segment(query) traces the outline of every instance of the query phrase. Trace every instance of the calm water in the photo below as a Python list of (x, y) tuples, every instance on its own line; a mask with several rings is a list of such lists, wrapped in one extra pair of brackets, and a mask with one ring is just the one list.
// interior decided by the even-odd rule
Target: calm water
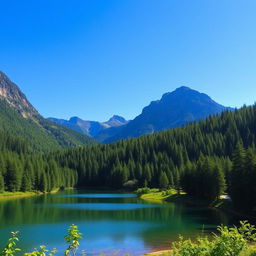
[(0, 226), (1, 248), (5, 243), (9, 232), (20, 230), (20, 240), (19, 245), (23, 250), (30, 250), (42, 244), (46, 245), (51, 249), (56, 247), (59, 251), (58, 256), (64, 250), (65, 246), (63, 237), (68, 227), (73, 223), (79, 226), (80, 231), (83, 233), (83, 238), (80, 248), (85, 250), (88, 255), (97, 255), (101, 253), (122, 255), (129, 253), (135, 256), (157, 249), (169, 248), (171, 241), (177, 240), (178, 234), (181, 234), (186, 237), (194, 237), (203, 232), (212, 232), (219, 223), (228, 224), (234, 220), (224, 214), (214, 210), (188, 207), (183, 205), (160, 202), (148, 202), (137, 198), (134, 194), (94, 193), (83, 191), (67, 191), (56, 194), (18, 199), (0, 200), (0, 209), (1, 219)]

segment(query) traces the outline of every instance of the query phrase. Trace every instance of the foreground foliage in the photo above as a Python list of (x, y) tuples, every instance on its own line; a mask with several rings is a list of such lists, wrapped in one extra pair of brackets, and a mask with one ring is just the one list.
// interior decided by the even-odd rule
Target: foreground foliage
[[(77, 226), (73, 224), (69, 227), (67, 235), (65, 236), (65, 240), (68, 246), (64, 253), (65, 256), (74, 256), (76, 253), (78, 249), (79, 245), (79, 241), (82, 237), (82, 235), (79, 231)], [(11, 234), (11, 238), (9, 238), (7, 244), (0, 254), (0, 256), (14, 256), (18, 254), (16, 253), (21, 251), (21, 249), (17, 247), (17, 243), (19, 240), (18, 236), (17, 238), (18, 232), (12, 232)], [(58, 250), (54, 249), (50, 251), (43, 245), (41, 245), (38, 250), (32, 251), (33, 252), (24, 253), (24, 256), (53, 256), (57, 251)]]
[[(253, 245), (256, 241), (256, 230), (255, 226), (250, 224), (246, 221), (241, 221), (239, 227), (234, 226), (230, 228), (222, 225), (217, 228), (219, 234), (214, 234), (213, 238), (203, 237), (198, 238), (195, 242), (189, 239), (185, 240), (181, 236), (178, 242), (173, 243), (171, 252), (165, 255), (172, 256), (256, 256), (256, 249)], [(64, 253), (65, 256), (75, 256), (79, 246), (79, 241), (82, 237), (82, 235), (79, 231), (77, 225), (71, 225), (68, 230), (68, 234), (64, 237), (68, 246)], [(11, 232), (12, 235), (7, 244), (0, 254), (0, 256), (14, 256), (22, 250), (16, 246), (19, 240), (17, 236), (18, 232)], [(42, 245), (39, 249), (28, 253), (24, 253), (24, 256), (53, 256), (57, 252), (56, 248), (50, 251), (46, 249), (46, 246)], [(81, 255), (85, 255), (84, 250)]]
[(240, 227), (235, 227), (229, 228), (226, 226), (218, 226), (219, 235), (215, 234), (212, 240), (210, 240), (206, 237), (198, 238), (196, 242), (192, 242), (190, 239), (184, 240), (182, 236), (178, 242), (173, 243), (173, 249), (170, 256), (242, 256), (240, 255), (255, 256), (256, 254), (256, 250), (251, 246), (249, 244), (256, 241), (255, 229), (255, 225), (251, 225), (245, 221), (240, 223)]

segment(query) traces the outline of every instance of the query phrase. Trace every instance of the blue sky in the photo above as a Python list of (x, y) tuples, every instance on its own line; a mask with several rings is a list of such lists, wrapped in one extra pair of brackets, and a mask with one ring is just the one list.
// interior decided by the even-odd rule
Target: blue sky
[(254, 104), (256, 96), (256, 0), (107, 0), (22, 0), (0, 0), (1, 13), (0, 18), (0, 70), (4, 71), (13, 81), (17, 83), (28, 98), (43, 116), (65, 118), (76, 116), (89, 120), (106, 120), (115, 113), (130, 119), (134, 118), (149, 102), (160, 98), (163, 93), (171, 91), (180, 86), (187, 86), (205, 93), (221, 104), (239, 107), (245, 104)]

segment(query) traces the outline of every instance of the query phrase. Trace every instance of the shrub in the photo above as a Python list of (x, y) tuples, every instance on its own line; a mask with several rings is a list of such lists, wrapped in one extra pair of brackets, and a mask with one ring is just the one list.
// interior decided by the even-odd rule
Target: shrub
[[(65, 240), (68, 245), (68, 247), (65, 251), (65, 256), (74, 256), (76, 253), (79, 245), (79, 241), (82, 237), (81, 238), (82, 234), (79, 231), (77, 226), (75, 225), (71, 225), (68, 230), (68, 234), (65, 236)], [(18, 232), (12, 232), (11, 234), (11, 238), (9, 238), (6, 246), (5, 246), (0, 254), (0, 256), (15, 256), (18, 251), (22, 251), (20, 249), (16, 247), (16, 244), (19, 240), (17, 236)], [(33, 251), (28, 253), (24, 253), (24, 256), (52, 256), (58, 251), (55, 249), (49, 252), (44, 245), (41, 245), (38, 250)], [(85, 253), (82, 254), (85, 255)]]
[(226, 226), (218, 226), (219, 235), (215, 234), (213, 240), (210, 241), (207, 237), (202, 238), (198, 238), (196, 242), (192, 242), (190, 239), (184, 240), (181, 236), (178, 242), (173, 243), (173, 250), (171, 254), (173, 256), (243, 256), (256, 256), (255, 252), (252, 248), (248, 248), (248, 242), (256, 241), (255, 232), (255, 226), (250, 224), (246, 221), (240, 222), (240, 227), (235, 227), (229, 228)]
[(65, 236), (65, 240), (68, 245), (68, 247), (65, 251), (65, 256), (74, 255), (75, 255), (78, 248), (80, 244), (79, 241), (82, 237), (82, 235), (79, 231), (77, 226), (73, 224), (73, 226), (72, 224), (68, 230), (68, 234)]
[(16, 248), (16, 244), (19, 240), (17, 236), (18, 232), (11, 232), (11, 236), (12, 235), (8, 240), (8, 241), (7, 245), (4, 248), (0, 255), (3, 256), (13, 256), (19, 251), (21, 250), (18, 248)]
[(151, 189), (147, 187), (143, 187), (145, 188), (138, 188), (136, 191), (136, 192), (138, 195), (147, 194), (151, 192)]

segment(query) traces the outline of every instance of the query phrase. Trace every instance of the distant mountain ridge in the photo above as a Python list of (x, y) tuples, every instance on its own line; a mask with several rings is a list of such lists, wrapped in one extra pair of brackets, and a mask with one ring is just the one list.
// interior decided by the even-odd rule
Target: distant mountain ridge
[(221, 113), (223, 111), (231, 108), (220, 105), (211, 99), (208, 95), (204, 94), (183, 85), (172, 92), (165, 93), (160, 100), (153, 101), (143, 109), (141, 114), (131, 121), (113, 136), (104, 140), (105, 143), (121, 140), (122, 139), (138, 137), (142, 135), (149, 134), (168, 129), (179, 127), (191, 122), (198, 121), (204, 119), (210, 115)]
[(101, 122), (85, 121), (73, 116), (69, 121), (65, 120), (50, 118), (48, 119), (61, 125), (91, 136), (100, 142), (107, 143), (129, 138), (133, 138), (152, 133), (168, 129), (179, 127), (191, 122), (198, 121), (204, 119), (210, 115), (218, 114), (225, 110), (232, 110), (232, 108), (226, 107), (217, 103), (206, 94), (197, 91), (183, 85), (172, 92), (165, 93), (160, 100), (153, 101), (147, 106), (143, 108), (142, 113), (132, 120), (128, 122), (123, 118), (118, 116), (114, 116), (107, 122), (99, 123)]
[(63, 147), (84, 145), (97, 143), (96, 141), (90, 137), (81, 134), (70, 129), (65, 128), (43, 118), (28, 100), (16, 84), (11, 81), (3, 72), (0, 72), (0, 129), (13, 135), (24, 139), (35, 151), (45, 151), (57, 149)]
[(88, 135), (92, 137), (96, 137), (99, 133), (106, 129), (115, 127), (119, 127), (125, 125), (129, 122), (122, 117), (117, 115), (112, 116), (108, 121), (104, 122), (92, 121), (82, 120), (81, 118), (77, 117), (72, 117), (68, 120), (62, 119), (53, 118), (51, 117), (47, 119), (49, 120), (63, 126), (74, 130), (86, 135)]

